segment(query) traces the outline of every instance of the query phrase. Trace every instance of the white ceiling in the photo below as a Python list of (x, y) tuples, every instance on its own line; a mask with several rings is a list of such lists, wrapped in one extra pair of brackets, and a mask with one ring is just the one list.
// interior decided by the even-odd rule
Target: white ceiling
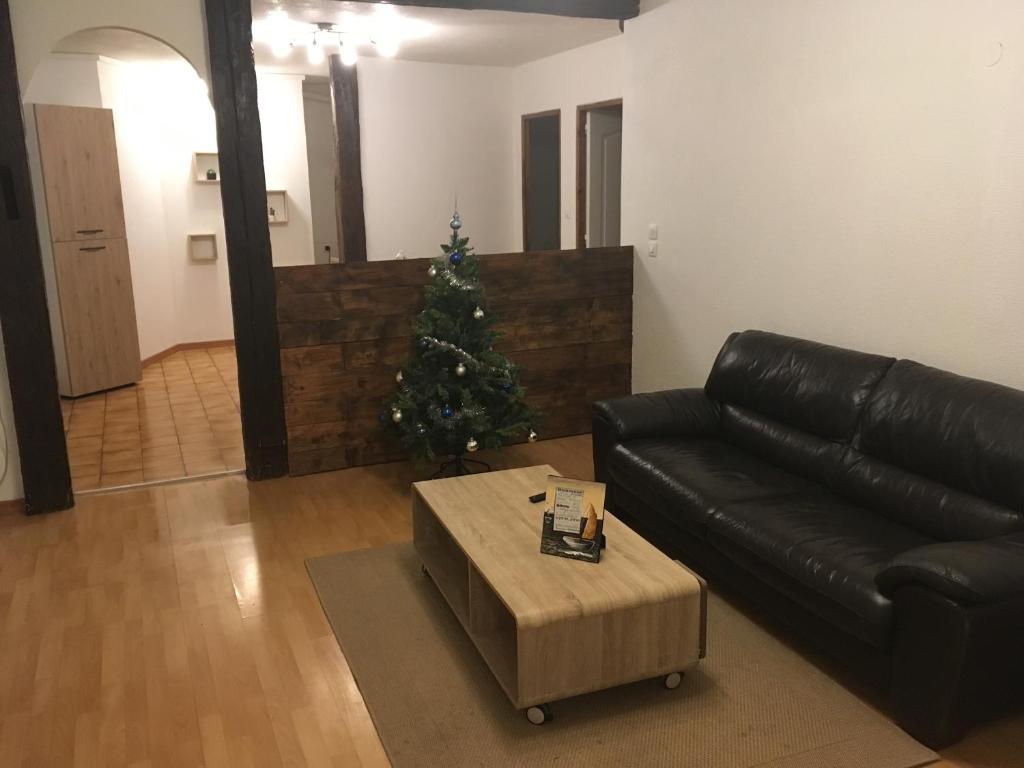
[[(391, 6), (399, 15), (430, 25), (429, 35), (402, 43), (397, 59), (454, 64), (514, 66), (575, 48), (619, 34), (618, 22), (614, 20), (578, 19), (550, 15), (487, 11), (475, 11)], [(340, 23), (343, 13), (368, 14), (376, 12), (378, 4), (345, 0), (252, 0), (253, 18), (259, 19), (275, 8), (284, 9), (292, 19), (312, 23)], [(325, 67), (308, 65), (303, 50), (296, 50), (285, 60), (274, 58), (266, 44), (256, 43), (255, 48), (256, 64), (270, 68), (321, 73)], [(360, 55), (369, 56), (375, 55), (371, 48), (360, 49)]]

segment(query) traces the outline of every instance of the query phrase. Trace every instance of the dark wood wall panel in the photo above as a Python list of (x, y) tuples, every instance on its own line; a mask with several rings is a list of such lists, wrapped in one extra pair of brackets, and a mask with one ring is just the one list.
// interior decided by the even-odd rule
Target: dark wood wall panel
[[(394, 373), (415, 349), (410, 324), (422, 307), (428, 259), (282, 267), (275, 270), (290, 473), (297, 475), (404, 458), (401, 448), (377, 419), (395, 388)], [(542, 438), (585, 433), (590, 431), (590, 407), (593, 400), (629, 394), (631, 385), (633, 248), (621, 247), (481, 256), (481, 271), (489, 307), (503, 336), (497, 347), (520, 368), (529, 401), (544, 412)]]

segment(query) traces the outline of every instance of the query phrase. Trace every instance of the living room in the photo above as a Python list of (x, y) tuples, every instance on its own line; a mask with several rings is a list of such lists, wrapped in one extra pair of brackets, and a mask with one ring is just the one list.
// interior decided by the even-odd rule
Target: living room
[[(5, 353), (0, 375), (3, 652), (2, 765), (511, 764), (1021, 766), (1024, 614), (1024, 362), (1018, 349), (1024, 174), (1021, 40), (1024, 10), (1017, 2), (624, 0), (458, 0), (388, 3), (391, 37), (346, 26), (379, 13), (379, 3), (208, 0), (204, 3), (0, 1), (0, 177), (7, 214), (0, 221), (0, 311)], [(216, 282), (193, 278), (233, 342), (245, 469), (190, 481), (146, 480), (113, 491), (73, 488), (74, 456), (63, 426), (44, 269), (54, 221), (31, 166), (34, 78), (63, 56), (98, 56), (111, 68), (115, 50), (62, 46), (112, 28), (157, 40), (188, 62), (215, 114), (215, 145), (186, 148), (189, 195), (211, 197), (216, 262), (184, 261), (187, 228), (166, 238), (174, 270), (216, 270)], [(137, 315), (167, 299), (152, 269), (136, 259), (154, 241), (122, 161), (122, 184)], [(579, 504), (579, 529), (542, 549), (568, 498)], [(322, 106), (326, 155), (314, 159), (310, 96)], [(603, 110), (615, 118), (598, 174), (595, 136)], [(540, 155), (536, 120), (554, 125), (556, 144)], [(192, 320), (188, 296), (177, 296), (180, 318)]]

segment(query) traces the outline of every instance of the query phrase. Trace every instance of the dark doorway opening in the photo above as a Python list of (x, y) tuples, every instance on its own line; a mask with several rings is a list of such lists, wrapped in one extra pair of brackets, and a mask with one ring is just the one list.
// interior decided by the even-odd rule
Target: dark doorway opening
[(560, 110), (522, 116), (523, 210), (523, 251), (560, 249)]

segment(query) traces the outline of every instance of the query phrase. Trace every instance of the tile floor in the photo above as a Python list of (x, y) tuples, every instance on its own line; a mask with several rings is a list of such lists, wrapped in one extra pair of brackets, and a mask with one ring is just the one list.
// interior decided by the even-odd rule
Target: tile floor
[(62, 404), (74, 490), (81, 491), (152, 481), (186, 477), (244, 468), (235, 353), (233, 347), (214, 347), (177, 352), (145, 367), (140, 384), (76, 399), (62, 399)]

